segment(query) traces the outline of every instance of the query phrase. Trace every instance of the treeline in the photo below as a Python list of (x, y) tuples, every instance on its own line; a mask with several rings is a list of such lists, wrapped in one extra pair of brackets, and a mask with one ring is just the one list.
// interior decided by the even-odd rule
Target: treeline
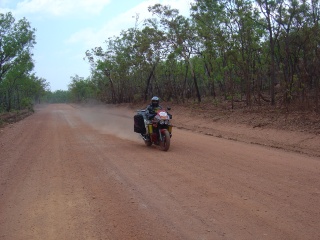
[(0, 112), (25, 109), (32, 109), (33, 104), (40, 101), (40, 100), (45, 94), (48, 87), (48, 84), (45, 79), (37, 77), (32, 71), (34, 67), (32, 56), (32, 49), (36, 43), (35, 38), (35, 29), (31, 28), (29, 22), (24, 18), (18, 21), (16, 21), (10, 12), (5, 14), (0, 13)]
[(61, 90), (57, 90), (53, 92), (49, 91), (45, 94), (42, 99), (44, 103), (64, 103), (77, 102), (74, 100), (72, 100), (71, 96), (69, 91)]
[(153, 95), (159, 95), (163, 100), (182, 102), (189, 99), (199, 102), (209, 99), (214, 101), (229, 100), (233, 108), (235, 101), (245, 102), (246, 106), (267, 104), (289, 108), (293, 105), (315, 110), (319, 110), (319, 92), (320, 62), (319, 1), (277, 0), (278, 1), (262, 0), (251, 1), (247, 0), (197, 0), (191, 5), (189, 18), (180, 15), (179, 11), (168, 6), (157, 4), (148, 8), (154, 17), (143, 22), (143, 26), (139, 25), (139, 15), (137, 15), (135, 27), (121, 32), (120, 36), (109, 38), (104, 47), (97, 47), (86, 52), (86, 56), (92, 68), (91, 78), (85, 79), (73, 78), (69, 88), (79, 100), (91, 97), (110, 103), (117, 103), (147, 100)]

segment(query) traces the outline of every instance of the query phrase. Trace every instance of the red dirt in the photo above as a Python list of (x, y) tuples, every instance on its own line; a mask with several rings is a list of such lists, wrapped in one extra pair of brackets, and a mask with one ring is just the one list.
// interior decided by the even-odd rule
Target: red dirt
[(19, 122), (0, 129), (0, 239), (10, 240), (27, 239), (203, 239), (320, 239), (320, 140), (318, 132), (270, 128), (270, 124), (253, 127), (240, 121), (235, 123), (222, 118), (210, 122), (201, 114), (178, 107), (172, 110), (174, 127), (171, 146), (168, 152), (163, 152), (155, 147), (146, 147), (133, 131), (133, 110), (125, 107), (118, 108), (107, 106), (85, 107), (57, 104), (37, 107), (34, 114)]

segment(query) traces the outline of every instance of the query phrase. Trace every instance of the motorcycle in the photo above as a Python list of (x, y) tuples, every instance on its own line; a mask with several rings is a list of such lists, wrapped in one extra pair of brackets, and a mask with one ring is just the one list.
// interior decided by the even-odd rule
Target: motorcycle
[[(146, 115), (145, 110), (138, 110), (136, 115), (134, 117), (134, 132), (139, 133), (143, 140), (146, 146), (150, 146), (153, 144), (159, 146), (161, 150), (166, 151), (170, 148), (170, 140), (172, 136), (172, 125), (170, 121), (173, 116), (163, 109), (157, 111), (156, 115), (152, 120), (148, 120)], [(168, 107), (167, 110), (171, 110)]]

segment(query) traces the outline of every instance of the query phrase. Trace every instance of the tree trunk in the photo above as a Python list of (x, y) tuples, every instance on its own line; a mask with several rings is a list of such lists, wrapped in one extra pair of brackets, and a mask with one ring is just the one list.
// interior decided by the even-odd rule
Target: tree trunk
[(196, 75), (194, 71), (193, 65), (192, 64), (189, 58), (188, 60), (189, 64), (191, 73), (193, 78), (196, 90), (196, 93), (199, 104), (201, 101), (201, 97), (200, 92), (198, 86)]
[(185, 77), (184, 81), (182, 95), (182, 100), (184, 104), (184, 102), (187, 94), (186, 93), (187, 78), (189, 65), (187, 63), (186, 66)]
[(270, 46), (271, 59), (270, 68), (270, 89), (271, 105), (275, 105), (275, 69), (275, 51), (274, 40), (272, 35), (272, 31), (271, 26), (269, 30), (270, 34), (269, 38)]
[(216, 97), (215, 89), (214, 80), (212, 76), (211, 71), (212, 70), (210, 70), (207, 62), (205, 60), (205, 66), (207, 73), (212, 85), (210, 93), (210, 95), (214, 97), (215, 100)]
[(157, 63), (156, 62), (153, 66), (148, 78), (147, 81), (146, 87), (144, 95), (144, 100), (147, 101), (148, 99), (148, 92), (152, 77), (154, 73)]
[(116, 99), (116, 94), (113, 81), (111, 77), (111, 75), (110, 71), (106, 70), (105, 69), (105, 74), (108, 78), (110, 82), (111, 87), (111, 91), (112, 97), (111, 95), (112, 99), (112, 103), (116, 103), (117, 102)]

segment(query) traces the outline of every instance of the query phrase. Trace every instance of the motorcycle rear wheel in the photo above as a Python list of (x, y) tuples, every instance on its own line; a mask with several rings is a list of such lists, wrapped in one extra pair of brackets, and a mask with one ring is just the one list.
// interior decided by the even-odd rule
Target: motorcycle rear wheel
[(167, 151), (169, 149), (170, 145), (170, 135), (168, 131), (169, 130), (164, 130), (164, 133), (162, 135), (162, 141), (160, 143), (160, 149), (163, 151)]

